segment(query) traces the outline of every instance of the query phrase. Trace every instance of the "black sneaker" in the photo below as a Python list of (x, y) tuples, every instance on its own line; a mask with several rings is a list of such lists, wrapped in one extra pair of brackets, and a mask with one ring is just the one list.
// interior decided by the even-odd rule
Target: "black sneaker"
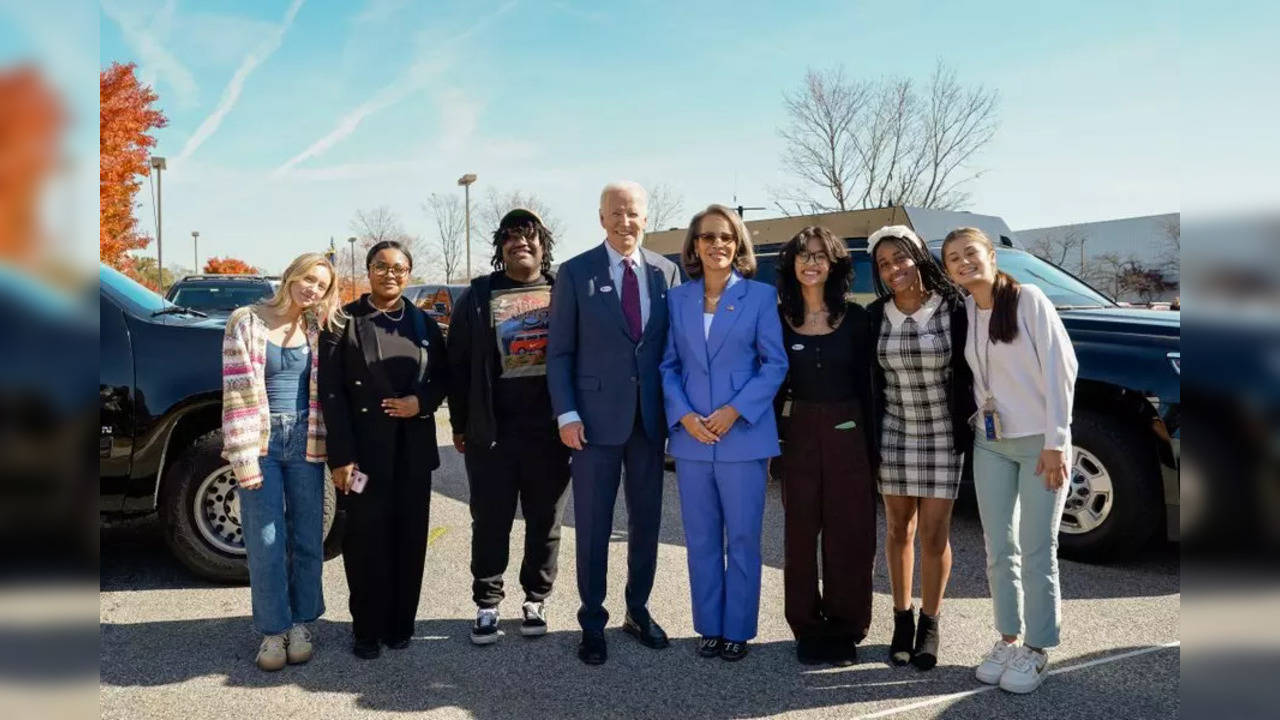
[(914, 637), (916, 633), (916, 627), (914, 605), (905, 610), (894, 611), (894, 629), (890, 646), (890, 655), (891, 663), (896, 666), (904, 666), (911, 661)]
[(828, 651), (825, 640), (818, 638), (797, 638), (795, 648), (797, 660), (803, 665), (819, 665), (827, 659)]
[(939, 624), (938, 625), (939, 616), (929, 616), (921, 611), (915, 639), (915, 644), (911, 661), (914, 666), (920, 670), (930, 670), (936, 666), (940, 639)]
[(857, 646), (852, 637), (844, 636), (838, 636), (830, 639), (827, 649), (827, 661), (832, 665), (838, 667), (848, 667), (857, 663)]
[(547, 634), (547, 623), (545, 617), (545, 609), (543, 601), (525, 601), (522, 607), (523, 619), (520, 629), (520, 635), (527, 637), (536, 637)]
[(477, 645), (486, 645), (496, 643), (500, 634), (498, 627), (499, 614), (497, 608), (479, 608), (476, 617), (471, 634), (471, 641)]
[(713, 658), (719, 656), (723, 645), (723, 639), (719, 637), (708, 636), (704, 636), (698, 641), (697, 653), (700, 657), (709, 658)]
[(720, 657), (725, 661), (734, 662), (741, 660), (748, 654), (748, 645), (746, 641), (738, 642), (725, 640), (720, 653)]
[(357, 640), (353, 642), (352, 650), (353, 654), (357, 657), (364, 660), (370, 660), (378, 658), (381, 653), (381, 644), (376, 640)]

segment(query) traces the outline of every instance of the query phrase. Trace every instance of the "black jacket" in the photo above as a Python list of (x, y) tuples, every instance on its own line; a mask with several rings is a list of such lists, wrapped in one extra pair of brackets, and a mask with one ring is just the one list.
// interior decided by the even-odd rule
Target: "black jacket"
[(443, 401), (449, 381), (447, 356), (443, 336), (435, 320), (407, 300), (404, 309), (410, 315), (420, 349), (419, 369), (414, 392), (418, 399), (421, 414), (411, 419), (397, 419), (386, 415), (381, 406), (382, 399), (396, 397), (381, 361), (370, 317), (374, 311), (364, 296), (342, 308), (349, 318), (339, 330), (322, 332), (317, 382), (326, 427), (327, 461), (331, 469), (355, 462), (371, 477), (390, 474), (393, 470), (397, 424), (402, 422), (407, 433), (406, 442), (410, 466), (428, 473), (439, 465), (433, 413)]
[[(950, 313), (951, 359), (952, 374), (947, 397), (952, 422), (955, 453), (966, 455), (965, 470), (966, 479), (971, 471), (968, 459), (972, 454), (973, 432), (969, 420), (977, 410), (974, 398), (972, 372), (964, 356), (968, 332), (967, 318), (964, 301), (958, 299), (945, 302), (939, 312), (946, 311)], [(873, 467), (879, 467), (879, 448), (885, 408), (885, 375), (877, 356), (878, 341), (884, 319), (884, 307), (888, 297), (877, 299), (868, 305), (868, 332), (866, 345), (871, 376), (871, 406), (869, 413), (872, 429), (871, 438)]]
[[(497, 425), (493, 402), (493, 384), (497, 371), (497, 339), (489, 314), (493, 278), (502, 272), (497, 272), (475, 278), (459, 298), (451, 315), (448, 342), (451, 381), (448, 394), (450, 421), (453, 433), (464, 435), (468, 444), (489, 448), (496, 441)], [(554, 286), (555, 274), (548, 272), (543, 274), (550, 286)], [(554, 431), (554, 419), (548, 407), (548, 427)]]

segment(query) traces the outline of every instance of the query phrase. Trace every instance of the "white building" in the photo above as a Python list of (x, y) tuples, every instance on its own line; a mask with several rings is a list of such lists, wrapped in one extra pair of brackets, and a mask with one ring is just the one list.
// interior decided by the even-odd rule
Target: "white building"
[[(1162, 214), (1019, 230), (1015, 231), (1018, 241), (1025, 247), (1081, 277), (1118, 300), (1131, 302), (1168, 301), (1179, 295), (1180, 276), (1178, 258), (1178, 240), (1180, 233), (1180, 213)], [(1143, 292), (1136, 289), (1141, 284), (1134, 280), (1143, 271), (1154, 271), (1160, 283), (1150, 283)], [(1127, 270), (1130, 281), (1123, 280)]]

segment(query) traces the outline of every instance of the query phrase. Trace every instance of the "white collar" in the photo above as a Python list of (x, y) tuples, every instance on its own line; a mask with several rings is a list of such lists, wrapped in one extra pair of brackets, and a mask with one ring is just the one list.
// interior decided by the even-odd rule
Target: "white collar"
[(639, 245), (634, 249), (630, 255), (624, 256), (619, 252), (606, 240), (603, 244), (609, 256), (611, 267), (619, 266), (625, 258), (629, 258), (639, 267), (644, 265), (644, 259)]
[(887, 298), (885, 304), (885, 314), (894, 329), (899, 328), (908, 316), (921, 326), (930, 319), (943, 302), (940, 294), (935, 292), (930, 294), (929, 298), (913, 313), (908, 315), (898, 309), (892, 297)]

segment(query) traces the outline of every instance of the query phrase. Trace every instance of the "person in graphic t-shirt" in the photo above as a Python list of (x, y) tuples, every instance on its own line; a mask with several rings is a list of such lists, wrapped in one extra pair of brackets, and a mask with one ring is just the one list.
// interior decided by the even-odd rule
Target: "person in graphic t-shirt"
[(473, 596), (478, 611), (470, 639), (480, 646), (498, 641), (499, 605), (504, 598), (503, 577), (508, 562), (509, 540), (518, 500), (526, 523), (520, 581), (524, 591), (520, 634), (532, 638), (547, 632), (544, 605), (556, 577), (561, 520), (569, 479), (569, 449), (560, 442), (546, 381), (546, 354), (553, 274), (550, 270), (554, 238), (535, 211), (517, 207), (502, 218), (493, 237), (493, 273), (474, 279), (458, 301), (451, 318), (448, 346), (453, 374), (449, 403), (454, 446), (464, 457), (471, 490)]

